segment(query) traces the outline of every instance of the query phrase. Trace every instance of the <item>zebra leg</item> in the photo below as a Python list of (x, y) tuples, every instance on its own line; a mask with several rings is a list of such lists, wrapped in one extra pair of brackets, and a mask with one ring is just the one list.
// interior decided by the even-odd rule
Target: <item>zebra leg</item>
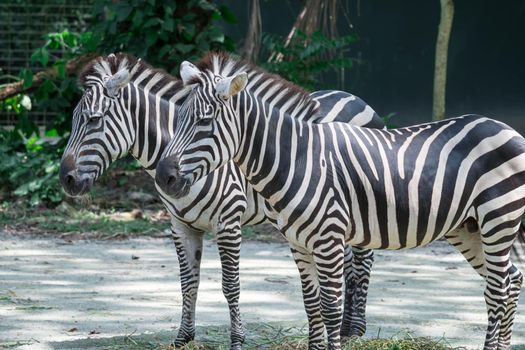
[(300, 248), (291, 245), (290, 243), (291, 251), (299, 271), (301, 281), (303, 298), (304, 305), (308, 320), (309, 330), (309, 337), (308, 350), (325, 350), (324, 337), (324, 326), (321, 314), (320, 301), (320, 296), (319, 283), (317, 271), (312, 255)]
[(523, 282), (523, 274), (514, 264), (510, 263), (511, 265), (508, 270), (510, 281), (510, 287), (508, 295), (508, 300), (506, 309), (501, 326), (498, 342), (498, 349), (510, 349), (510, 342), (512, 331), (513, 323), (518, 304), (519, 297)]
[(180, 278), (183, 301), (183, 307), (180, 327), (174, 343), (175, 347), (181, 347), (195, 338), (195, 309), (200, 276), (200, 265), (202, 252), (203, 238), (202, 233), (192, 231), (185, 226), (172, 220), (172, 236), (178, 256), (180, 271)]
[[(487, 268), (483, 241), (478, 228), (470, 223), (449, 233), (445, 237), (465, 258), (478, 273), (487, 280), (488, 273)], [(509, 261), (510, 266), (508, 270), (509, 287), (503, 287), (508, 290), (507, 296), (503, 295), (501, 299), (508, 298), (505, 305), (504, 315), (502, 316), (502, 320), (497, 320), (500, 324), (499, 337), (485, 344), (485, 349), (496, 349), (495, 343), (497, 343), (497, 349), (508, 349), (510, 346), (510, 338), (512, 331), (512, 326), (523, 279), (521, 272)], [(490, 310), (489, 310), (489, 327), (487, 331), (487, 341), (489, 336), (490, 326), (491, 321)], [(494, 303), (485, 290), (485, 297), (488, 302)], [(503, 285), (508, 285), (506, 280)]]
[(229, 306), (231, 323), (231, 350), (240, 350), (245, 339), (245, 332), (242, 324), (238, 302), (240, 291), (239, 268), (239, 263), (241, 240), (241, 235), (240, 220), (231, 220), (233, 227), (223, 229), (217, 233), (217, 240), (222, 268), (222, 289)]
[(341, 337), (348, 337), (353, 335), (360, 336), (364, 335), (366, 328), (366, 307), (368, 292), (369, 281), (374, 258), (373, 250), (369, 250), (357, 248), (351, 248), (348, 244), (345, 248), (345, 264), (344, 269), (345, 291), (343, 319), (341, 327)]
[(352, 323), (352, 314), (354, 303), (354, 296), (356, 293), (356, 289), (357, 283), (355, 283), (356, 277), (353, 271), (352, 265), (354, 258), (353, 248), (349, 245), (345, 245), (344, 268), (344, 279), (345, 283), (344, 302), (343, 317), (340, 334), (342, 338), (350, 336), (351, 327)]
[[(519, 221), (513, 218), (511, 220), (503, 216), (489, 221), (481, 227), (483, 250), (485, 254), (485, 264), (487, 272), (486, 279), (487, 283), (484, 295), (486, 300), (488, 316), (488, 324), (484, 350), (507, 350), (509, 347), (511, 332), (508, 328), (512, 326), (515, 313), (515, 305), (517, 301), (509, 297), (512, 293), (511, 282), (513, 266), (510, 260), (510, 250), (519, 226)], [(500, 332), (504, 329), (503, 324), (507, 324), (507, 334)], [(519, 274), (514, 274), (518, 279), (514, 283), (521, 283)], [(500, 333), (503, 337), (500, 342)]]
[(343, 311), (343, 296), (344, 252), (345, 247), (342, 240), (333, 239), (329, 244), (319, 245), (319, 249), (314, 254), (314, 259), (317, 269), (320, 291), (321, 316), (326, 329), (328, 341), (328, 350), (337, 350), (341, 349), (341, 338), (340, 334)]

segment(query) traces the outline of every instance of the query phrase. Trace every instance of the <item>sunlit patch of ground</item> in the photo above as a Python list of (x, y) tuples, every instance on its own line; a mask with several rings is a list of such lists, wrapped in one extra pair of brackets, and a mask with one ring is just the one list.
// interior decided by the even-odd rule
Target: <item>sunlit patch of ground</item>
[[(181, 296), (176, 253), (171, 240), (146, 238), (97, 241), (11, 236), (0, 232), (0, 348), (30, 343), (32, 347), (52, 341), (60, 343), (77, 340), (126, 337), (131, 339), (140, 334), (165, 335), (157, 344), (168, 345), (175, 335), (180, 320)], [(367, 339), (390, 338), (408, 330), (415, 337), (428, 336), (435, 340), (445, 337), (452, 346), (466, 346), (469, 350), (482, 348), (486, 324), (486, 314), (483, 296), (484, 282), (454, 249), (443, 241), (424, 248), (401, 251), (377, 251), (369, 290)], [(302, 345), (306, 331), (297, 332), (297, 327), (286, 334), (282, 328), (270, 329), (267, 324), (283, 323), (303, 326), (305, 319), (298, 274), (287, 244), (244, 242), (241, 251), (241, 287), (240, 308), (245, 324), (264, 325), (256, 334), (265, 333), (270, 340), (284, 334), (287, 346)], [(195, 340), (214, 349), (228, 346), (228, 329), (221, 326), (229, 324), (228, 308), (221, 291), (221, 270), (216, 244), (206, 240), (204, 247), (196, 321), (199, 326)], [(525, 344), (525, 308), (523, 302), (519, 306), (513, 336), (513, 344)], [(249, 330), (247, 345), (255, 336)]]

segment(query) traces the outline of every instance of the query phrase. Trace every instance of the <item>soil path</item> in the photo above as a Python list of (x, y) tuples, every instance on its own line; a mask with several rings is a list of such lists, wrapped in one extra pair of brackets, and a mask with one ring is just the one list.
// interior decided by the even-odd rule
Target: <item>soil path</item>
[[(97, 242), (77, 241), (70, 243), (57, 239), (22, 239), (0, 233), (0, 348), (26, 344), (21, 349), (50, 349), (69, 348), (63, 342), (79, 339), (110, 337), (151, 332), (171, 331), (179, 322), (181, 299), (175, 250), (168, 239), (139, 239)], [(377, 252), (370, 288), (367, 312), (369, 325), (366, 336), (375, 337), (378, 333), (384, 337), (408, 330), (419, 336), (447, 337), (452, 343), (474, 349), (481, 348), (486, 326), (485, 304), (483, 297), (484, 283), (456, 251), (443, 241), (413, 250)], [(288, 322), (298, 324), (305, 324), (298, 274), (286, 244), (245, 242), (242, 249), (241, 266), (242, 291), (240, 305), (244, 322)], [(228, 325), (228, 308), (221, 291), (220, 266), (216, 247), (213, 242), (206, 242), (202, 264), (202, 274), (197, 309), (197, 325)], [(525, 344), (525, 307), (520, 304), (512, 344)]]

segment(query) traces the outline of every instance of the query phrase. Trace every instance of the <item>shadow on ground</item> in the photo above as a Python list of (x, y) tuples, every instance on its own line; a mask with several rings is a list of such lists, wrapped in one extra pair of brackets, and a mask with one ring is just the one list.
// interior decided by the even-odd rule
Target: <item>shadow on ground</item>
[[(4, 235), (0, 231), (0, 347), (29, 344), (34, 347), (42, 343), (68, 344), (79, 339), (85, 342), (106, 341), (131, 334), (142, 334), (146, 337), (167, 336), (159, 342), (166, 345), (176, 333), (174, 327), (180, 322), (181, 294), (177, 274), (178, 264), (174, 248), (168, 239), (134, 239), (123, 241), (81, 241), (67, 242), (57, 239), (24, 239)], [(367, 312), (368, 318), (367, 337), (387, 338), (408, 330), (416, 336), (444, 337), (454, 345), (476, 350), (482, 347), (487, 320), (483, 295), (484, 282), (452, 247), (443, 242), (437, 242), (427, 247), (411, 250), (377, 252), (373, 271)], [(241, 256), (241, 289), (240, 308), (245, 323), (264, 324), (276, 322), (296, 322), (303, 325), (305, 319), (297, 270), (286, 245), (255, 242), (244, 242)], [(203, 333), (196, 335), (199, 341), (215, 327), (229, 324), (228, 308), (221, 291), (221, 272), (216, 246), (207, 240), (203, 256), (201, 279), (197, 309), (197, 325), (205, 327)], [(522, 303), (519, 307), (514, 329), (513, 344), (525, 344), (525, 308)], [(228, 331), (221, 330), (222, 345), (228, 344)]]

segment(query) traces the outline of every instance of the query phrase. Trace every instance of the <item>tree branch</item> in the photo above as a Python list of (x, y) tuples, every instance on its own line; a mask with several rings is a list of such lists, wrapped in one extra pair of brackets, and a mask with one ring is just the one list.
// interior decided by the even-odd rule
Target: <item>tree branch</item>
[[(29, 87), (24, 87), (24, 80), (4, 85), (0, 90), (0, 100), (3, 100), (21, 93), (29, 92), (36, 89), (48, 79), (52, 79), (58, 76), (58, 70), (54, 67), (50, 67), (43, 71), (36, 73), (33, 77), (32, 85)], [(65, 65), (65, 74), (70, 75), (79, 71), (84, 65), (98, 55), (95, 53), (90, 53), (75, 58), (69, 61)]]

